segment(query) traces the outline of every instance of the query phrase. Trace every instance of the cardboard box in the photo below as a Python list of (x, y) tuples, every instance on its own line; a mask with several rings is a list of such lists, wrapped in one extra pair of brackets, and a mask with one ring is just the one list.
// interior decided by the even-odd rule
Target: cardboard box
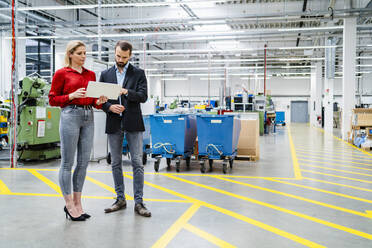
[(372, 109), (365, 109), (360, 108), (356, 109), (353, 109), (353, 114), (354, 116), (353, 121), (353, 125), (358, 126), (372, 126)]
[(257, 119), (253, 120), (241, 120), (241, 128), (238, 145), (238, 156), (254, 156), (259, 157), (259, 121), (260, 120)]

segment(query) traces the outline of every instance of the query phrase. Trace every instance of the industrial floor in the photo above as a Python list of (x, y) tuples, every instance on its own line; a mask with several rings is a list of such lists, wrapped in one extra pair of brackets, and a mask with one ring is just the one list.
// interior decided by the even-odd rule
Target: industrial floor
[(26, 247), (30, 248), (71, 247), (190, 247), (194, 248), (221, 247), (349, 247), (372, 247), (372, 154), (355, 148), (332, 135), (305, 124), (277, 127), (277, 133), (260, 137), (260, 159), (256, 162), (235, 160), (233, 169), (226, 174), (222, 173), (222, 163), (215, 160), (213, 173), (200, 174), (198, 161), (192, 161), (191, 170), (187, 172), (183, 161), (180, 174), (175, 172), (174, 165), (171, 172), (166, 171), (166, 162), (162, 161), (159, 173), (154, 173), (153, 160), (149, 159), (145, 169), (145, 203), (154, 216), (147, 218), (135, 215), (133, 210), (131, 168), (128, 161), (124, 161), (124, 173), (128, 203), (126, 210), (105, 214), (103, 210), (114, 202), (114, 191), (110, 168), (103, 159), (100, 163), (90, 163), (83, 193), (83, 205), (92, 218), (84, 222), (73, 222), (65, 219), (63, 208), (64, 204), (58, 185), (58, 160), (44, 163), (31, 163), (17, 169), (8, 169), (6, 164), (0, 166), (0, 248)]

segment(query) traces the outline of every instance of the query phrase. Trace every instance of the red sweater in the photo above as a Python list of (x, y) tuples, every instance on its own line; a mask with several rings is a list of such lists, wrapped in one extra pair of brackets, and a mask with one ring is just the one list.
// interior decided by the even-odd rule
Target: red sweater
[(97, 108), (101, 108), (101, 105), (96, 105), (96, 98), (77, 98), (70, 101), (69, 98), (69, 94), (74, 92), (81, 87), (86, 89), (89, 81), (96, 81), (96, 77), (94, 72), (88, 70), (83, 67), (82, 73), (79, 72), (69, 67), (64, 67), (64, 68), (57, 70), (54, 75), (53, 78), (50, 92), (49, 93), (49, 104), (52, 106), (66, 107), (68, 105), (91, 105)]

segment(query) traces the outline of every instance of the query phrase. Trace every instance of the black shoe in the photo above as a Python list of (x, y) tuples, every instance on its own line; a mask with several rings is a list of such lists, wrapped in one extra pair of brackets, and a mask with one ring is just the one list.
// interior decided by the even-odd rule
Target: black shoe
[(113, 205), (109, 208), (104, 209), (105, 213), (108, 213), (120, 210), (121, 209), (125, 209), (127, 205), (125, 198), (124, 200), (119, 200), (117, 199)]
[(88, 219), (92, 216), (86, 213), (83, 213), (82, 216), (87, 219)]
[(136, 203), (134, 209), (135, 212), (140, 215), (146, 217), (151, 217), (151, 212), (145, 207), (143, 203)]
[(68, 211), (66, 205), (64, 208), (64, 211), (66, 215), (66, 220), (68, 217), (73, 221), (84, 221), (87, 219), (82, 215), (81, 215), (78, 217), (72, 217), (70, 213)]

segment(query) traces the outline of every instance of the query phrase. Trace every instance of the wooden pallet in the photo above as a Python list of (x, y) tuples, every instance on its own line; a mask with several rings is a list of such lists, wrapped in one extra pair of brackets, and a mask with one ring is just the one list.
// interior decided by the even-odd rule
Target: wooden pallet
[(372, 147), (361, 147), (362, 150), (367, 151), (371, 151), (372, 149)]
[(255, 162), (259, 160), (259, 156), (247, 155), (239, 155), (234, 159), (239, 160), (246, 160)]

